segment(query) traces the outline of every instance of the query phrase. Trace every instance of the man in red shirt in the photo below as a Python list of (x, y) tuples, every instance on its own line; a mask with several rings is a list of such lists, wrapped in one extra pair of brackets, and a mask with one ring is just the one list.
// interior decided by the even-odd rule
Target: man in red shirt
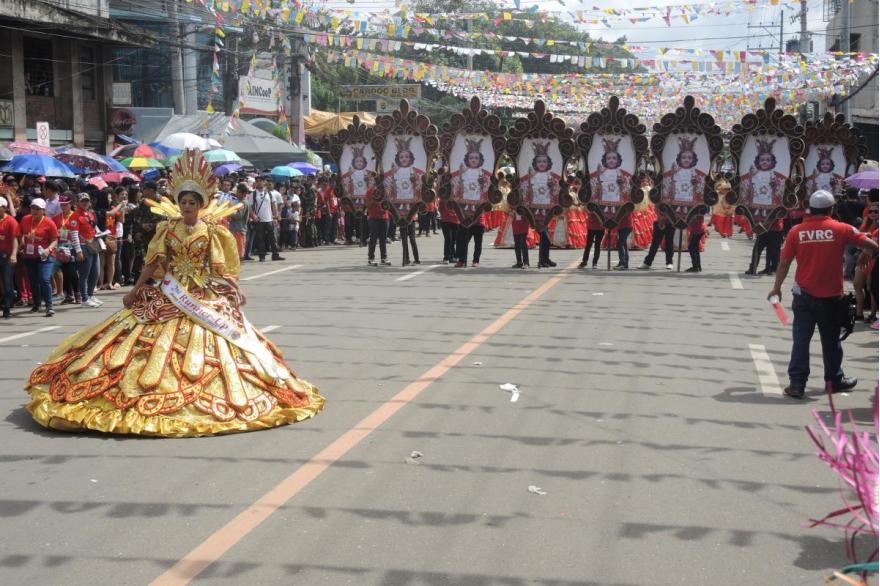
[(388, 227), (388, 212), (382, 209), (381, 202), (370, 199), (367, 215), (369, 227), (368, 264), (372, 266), (378, 266), (375, 260), (375, 251), (377, 238), (379, 242), (381, 265), (391, 265), (387, 258), (387, 252), (386, 247)]
[(841, 367), (843, 354), (839, 336), (840, 327), (835, 318), (837, 306), (844, 291), (842, 265), (845, 246), (859, 246), (868, 253), (876, 255), (879, 245), (851, 226), (830, 218), (835, 202), (833, 195), (820, 189), (809, 197), (809, 213), (801, 224), (792, 228), (784, 244), (774, 286), (767, 297), (781, 297), (781, 287), (793, 260), (797, 260), (792, 307), (794, 313), (792, 353), (788, 369), (790, 384), (783, 392), (790, 397), (803, 398), (810, 371), (809, 362), (810, 341), (817, 326), (820, 334), (826, 383), (831, 383), (832, 392), (846, 391), (856, 386), (858, 380), (845, 377)]
[(28, 275), (29, 282), (33, 297), (32, 314), (40, 310), (41, 302), (45, 302), (46, 310), (46, 317), (54, 316), (51, 279), (54, 271), (54, 252), (58, 239), (58, 230), (54, 222), (45, 216), (46, 201), (41, 198), (33, 198), (30, 203), (30, 214), (22, 217), (20, 235), (24, 262)]
[(14, 217), (8, 213), (8, 202), (4, 197), (0, 197), (0, 279), (2, 279), (2, 302), (3, 318), (8, 319), (12, 316), (10, 312), (14, 299), (14, 276), (17, 258), (18, 248), (19, 226)]

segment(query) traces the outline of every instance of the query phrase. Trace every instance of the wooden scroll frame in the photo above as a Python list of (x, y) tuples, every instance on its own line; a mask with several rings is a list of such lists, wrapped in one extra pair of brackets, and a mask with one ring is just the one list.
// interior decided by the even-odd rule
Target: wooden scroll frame
[[(482, 213), (491, 211), (493, 206), (501, 203), (503, 197), (499, 189), (497, 173), (499, 161), (506, 147), (506, 129), (499, 118), (482, 107), (479, 98), (475, 96), (471, 99), (468, 107), (455, 114), (443, 125), (439, 140), (441, 154), (445, 162), (445, 171), (438, 179), (438, 195), (457, 216), (463, 226), (468, 227), (478, 221)], [(490, 142), (494, 156), (494, 162), (488, 190), (488, 201), (482, 201), (471, 215), (466, 215), (458, 201), (452, 197), (452, 164), (451, 157), (456, 139), (459, 134), (480, 135)]]
[[(734, 125), (730, 142), (730, 150), (735, 171), (731, 180), (731, 191), (728, 195), (728, 202), (736, 204), (735, 213), (746, 217), (756, 234), (763, 234), (778, 220), (786, 217), (789, 211), (797, 206), (802, 196), (804, 173), (804, 155), (805, 151), (804, 130), (798, 123), (796, 118), (777, 107), (775, 98), (769, 96), (765, 101), (763, 108), (744, 116), (739, 124)], [(770, 210), (763, 222), (757, 222), (751, 209), (742, 204), (739, 163), (747, 138), (752, 135), (774, 135), (780, 138), (787, 138), (791, 163), (786, 183), (782, 204)], [(730, 202), (730, 196), (736, 197), (736, 202)]]
[[(371, 145), (377, 157), (377, 175), (380, 180), (377, 185), (379, 196), (374, 199), (382, 200), (382, 208), (390, 213), (393, 221), (405, 228), (419, 212), (424, 211), (426, 204), (434, 199), (434, 182), (437, 174), (432, 169), (434, 159), (439, 148), (438, 129), (431, 123), (429, 118), (412, 110), (408, 100), (402, 99), (398, 110), (378, 118), (373, 133)], [(410, 208), (401, 214), (394, 204), (385, 199), (383, 157), (387, 139), (393, 135), (411, 135), (419, 138), (423, 141), (426, 157), (426, 168), (422, 180), (421, 199), (411, 204)]]
[[(341, 158), (346, 145), (355, 144), (363, 144), (372, 146), (373, 128), (366, 126), (356, 114), (349, 125), (330, 139), (329, 144), (329, 150), (339, 170), (334, 176), (334, 187), (337, 193), (341, 194), (340, 200), (344, 209), (360, 217), (369, 205), (369, 201), (365, 201), (361, 207), (345, 192), (342, 180)], [(376, 158), (376, 168), (373, 172), (374, 189), (370, 199), (379, 200), (382, 194), (375, 188), (379, 181), (378, 167), (381, 157), (373, 151)]]
[[(806, 158), (812, 145), (827, 144), (838, 145), (842, 147), (847, 166), (843, 171), (842, 175), (846, 177), (858, 171), (860, 164), (867, 156), (867, 147), (863, 136), (858, 130), (847, 123), (844, 114), (834, 115), (827, 111), (821, 120), (807, 122), (804, 132), (804, 158)], [(800, 195), (801, 205), (807, 200), (811, 194), (806, 192), (806, 181)], [(809, 172), (805, 169), (804, 176)]]
[[(608, 105), (599, 112), (592, 112), (580, 127), (580, 133), (577, 138), (577, 146), (585, 162), (585, 172), (579, 172), (578, 176), (581, 180), (581, 188), (577, 194), (579, 201), (587, 206), (588, 211), (601, 219), (605, 229), (612, 229), (619, 225), (620, 221), (633, 211), (636, 204), (641, 203), (645, 196), (641, 188), (642, 181), (647, 178), (653, 179), (651, 171), (645, 169), (645, 157), (648, 151), (648, 140), (645, 136), (646, 128), (639, 120), (637, 116), (620, 107), (620, 102), (618, 96), (612, 96), (609, 100)], [(592, 191), (590, 184), (589, 152), (597, 134), (606, 134), (629, 135), (632, 141), (636, 159), (635, 170), (632, 180), (630, 200), (619, 207), (614, 218), (606, 218), (599, 204), (592, 200)]]
[[(654, 185), (650, 191), (649, 198), (659, 212), (667, 217), (677, 229), (685, 229), (694, 217), (705, 215), (718, 200), (711, 172), (723, 150), (724, 144), (721, 128), (716, 124), (712, 116), (695, 107), (695, 99), (688, 94), (681, 105), (672, 113), (665, 114), (658, 123), (654, 123), (650, 147), (654, 160), (654, 172), (651, 178)], [(703, 135), (707, 140), (709, 153), (709, 168), (702, 195), (702, 202), (697, 203), (689, 208), (683, 219), (661, 196), (663, 174), (666, 170), (663, 166), (663, 152), (670, 137), (683, 133)]]
[[(507, 197), (508, 205), (527, 220), (532, 227), (539, 231), (543, 230), (553, 218), (562, 214), (565, 208), (572, 206), (574, 201), (569, 192), (564, 167), (567, 162), (574, 156), (576, 148), (573, 129), (567, 126), (565, 121), (549, 112), (544, 101), (537, 99), (531, 112), (526, 117), (515, 119), (513, 128), (509, 129), (506, 144), (507, 153), (514, 161), (517, 172), (511, 183), (511, 190)], [(548, 209), (533, 210), (523, 204), (520, 192), (520, 170), (517, 163), (525, 139), (558, 139), (560, 153), (563, 159), (563, 167), (560, 171), (560, 181), (557, 202)]]

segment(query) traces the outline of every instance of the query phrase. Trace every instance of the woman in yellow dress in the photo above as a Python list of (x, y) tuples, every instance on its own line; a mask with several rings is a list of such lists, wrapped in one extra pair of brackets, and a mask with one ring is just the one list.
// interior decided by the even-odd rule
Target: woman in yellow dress
[(171, 186), (179, 205), (166, 199), (153, 205), (153, 211), (169, 219), (159, 224), (151, 242), (140, 278), (123, 300), (125, 307), (104, 322), (67, 338), (31, 376), (25, 388), (32, 398), (27, 408), (40, 425), (63, 430), (96, 430), (100, 432), (178, 437), (208, 435), (269, 428), (310, 418), (323, 408), (324, 400), (315, 387), (291, 373), (277, 348), (251, 326), (239, 309), (246, 302), (238, 283), (239, 262), (236, 244), (228, 230), (216, 222), (238, 209), (227, 202), (203, 204), (213, 195), (214, 176), (199, 151), (185, 151), (175, 166)]

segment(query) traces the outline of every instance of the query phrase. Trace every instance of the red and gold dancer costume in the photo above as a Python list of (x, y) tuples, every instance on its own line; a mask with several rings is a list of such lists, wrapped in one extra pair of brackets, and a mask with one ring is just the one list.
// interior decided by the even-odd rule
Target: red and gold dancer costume
[(237, 247), (231, 233), (217, 222), (238, 208), (212, 199), (213, 181), (210, 167), (198, 151), (185, 151), (175, 166), (172, 182), (173, 194), (198, 193), (209, 204), (201, 210), (196, 225), (184, 224), (178, 207), (166, 198), (152, 209), (169, 219), (159, 224), (148, 249), (145, 264), (155, 263), (154, 282), (138, 288), (131, 304), (104, 321), (67, 338), (30, 377), (25, 389), (32, 397), (27, 409), (40, 425), (63, 430), (92, 430), (113, 433), (185, 437), (264, 429), (308, 419), (321, 410), (325, 401), (315, 387), (291, 373), (278, 349), (250, 325), (241, 312), (237, 280), (240, 268)]

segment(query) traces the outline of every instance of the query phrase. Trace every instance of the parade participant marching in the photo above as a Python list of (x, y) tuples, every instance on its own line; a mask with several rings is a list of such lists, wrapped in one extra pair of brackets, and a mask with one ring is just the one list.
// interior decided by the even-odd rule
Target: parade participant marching
[[(692, 262), (692, 266), (684, 271), (690, 273), (702, 272), (700, 245), (705, 232), (705, 223), (704, 216), (699, 215), (692, 218), (688, 226), (689, 239), (688, 242), (688, 251)], [(667, 269), (671, 269), (671, 265), (667, 264)]]
[(642, 264), (638, 268), (641, 270), (649, 270), (661, 243), (663, 244), (667, 270), (674, 270), (673, 256), (675, 229), (674, 225), (665, 215), (659, 214), (653, 224), (652, 239), (648, 253)]
[(593, 254), (591, 267), (595, 270), (598, 266), (598, 262), (601, 251), (601, 243), (605, 233), (602, 221), (595, 213), (588, 212), (587, 238), (581, 262), (578, 266), (579, 270), (585, 268), (589, 260), (591, 247), (595, 246)]
[(527, 240), (530, 224), (528, 220), (514, 211), (512, 222), (512, 230), (514, 242), (514, 247), (516, 259), (516, 264), (511, 268), (520, 269), (527, 269), (530, 267), (529, 262), (529, 252)]
[(27, 409), (40, 425), (61, 430), (89, 429), (102, 432), (182, 437), (265, 429), (310, 418), (322, 409), (324, 401), (313, 385), (296, 377), (287, 367), (279, 351), (246, 320), (240, 310), (246, 299), (238, 283), (238, 246), (227, 229), (217, 223), (235, 209), (227, 202), (210, 201), (215, 179), (200, 152), (186, 150), (177, 161), (170, 187), (179, 204), (166, 199), (152, 209), (169, 219), (160, 223), (149, 247), (144, 268), (134, 288), (123, 298), (125, 307), (102, 322), (67, 338), (31, 375), (25, 389), (32, 397)]
[(369, 204), (366, 215), (368, 219), (369, 229), (368, 264), (372, 266), (378, 266), (375, 260), (375, 251), (377, 240), (379, 244), (381, 265), (391, 265), (387, 258), (387, 238), (389, 213), (382, 209), (381, 202), (369, 198)]
[(797, 260), (792, 306), (794, 317), (792, 332), (793, 344), (788, 371), (790, 383), (784, 391), (788, 397), (803, 398), (810, 371), (809, 358), (810, 341), (817, 326), (820, 334), (826, 384), (830, 383), (832, 392), (846, 391), (855, 387), (858, 380), (845, 377), (842, 367), (843, 351), (839, 338), (840, 326), (837, 317), (844, 287), (841, 265), (844, 248), (848, 245), (857, 246), (876, 257), (879, 245), (857, 229), (830, 217), (835, 201), (831, 193), (820, 189), (809, 197), (809, 213), (801, 224), (792, 228), (786, 239), (774, 285), (768, 295), (768, 299), (781, 298), (781, 288), (793, 260)]
[(451, 263), (458, 258), (456, 250), (458, 239), (458, 233), (461, 228), (459, 218), (448, 206), (446, 201), (441, 199), (438, 203), (440, 214), (440, 224), (444, 242), (443, 264)]

